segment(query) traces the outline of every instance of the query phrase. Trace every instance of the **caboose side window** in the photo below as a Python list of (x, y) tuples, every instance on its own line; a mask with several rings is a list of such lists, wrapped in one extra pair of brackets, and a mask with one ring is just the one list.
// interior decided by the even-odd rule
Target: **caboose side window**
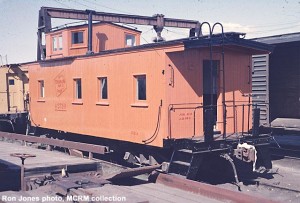
[(99, 79), (100, 91), (100, 100), (104, 99), (108, 99), (108, 90), (107, 77), (99, 77), (101, 78), (97, 78)]
[(83, 43), (83, 31), (80, 31), (76, 32), (72, 32), (72, 44), (78, 44)]
[(136, 43), (135, 36), (131, 34), (125, 34), (125, 46), (128, 47), (135, 46)]
[(44, 98), (45, 96), (45, 92), (44, 81), (42, 80), (40, 80), (38, 81), (39, 85), (39, 96), (40, 98)]
[(58, 39), (58, 46), (59, 50), (62, 50), (63, 48), (63, 41), (62, 36), (59, 36)]
[(75, 87), (75, 92), (74, 96), (75, 94), (75, 99), (82, 99), (82, 88), (81, 79), (74, 79)]
[(54, 37), (52, 39), (52, 49), (53, 51), (57, 51), (57, 39), (58, 38)]
[(136, 77), (135, 75), (136, 85), (136, 99), (139, 100), (146, 100), (146, 75), (137, 75)]
[(15, 85), (15, 83), (14, 79), (10, 79), (9, 81), (9, 85)]

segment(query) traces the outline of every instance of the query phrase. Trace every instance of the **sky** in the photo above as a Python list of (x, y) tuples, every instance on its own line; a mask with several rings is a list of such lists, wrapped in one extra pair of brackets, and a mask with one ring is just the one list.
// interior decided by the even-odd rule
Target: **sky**
[[(233, 31), (246, 33), (246, 38), (252, 38), (300, 32), (300, 0), (180, 0), (78, 0), (0, 0), (0, 65), (36, 61), (38, 12), (41, 6), (84, 10), (88, 9), (103, 12), (130, 14), (148, 16), (152, 16), (156, 14), (163, 14), (167, 18), (171, 18), (195, 20), (202, 22), (206, 21), (212, 24), (219, 22), (223, 24), (225, 33)], [(189, 30), (185, 29), (171, 28), (165, 28), (161, 35), (167, 40), (188, 37)], [(143, 32), (142, 36), (141, 43), (150, 43), (156, 35), (155, 32), (151, 26), (134, 26)], [(52, 23), (53, 28), (70, 21), (54, 19)], [(204, 27), (204, 35), (206, 31)]]

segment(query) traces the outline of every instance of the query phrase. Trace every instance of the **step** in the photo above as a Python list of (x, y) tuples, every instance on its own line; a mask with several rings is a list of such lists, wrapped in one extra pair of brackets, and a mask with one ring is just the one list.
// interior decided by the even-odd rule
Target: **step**
[(190, 163), (181, 161), (174, 161), (170, 164), (174, 164), (183, 165), (189, 167), (190, 165)]
[(190, 164), (186, 162), (180, 161), (173, 161), (170, 165), (168, 173), (173, 173), (185, 176), (187, 176), (189, 170)]
[(191, 153), (189, 154), (193, 153), (193, 150), (189, 149), (181, 149), (176, 151), (180, 152), (189, 153)]
[(176, 151), (186, 153), (188, 153), (192, 154), (194, 152), (192, 150), (186, 149), (181, 149)]
[(193, 155), (193, 151), (188, 149), (182, 149), (175, 151), (173, 156), (172, 161), (178, 161), (187, 162), (191, 162)]

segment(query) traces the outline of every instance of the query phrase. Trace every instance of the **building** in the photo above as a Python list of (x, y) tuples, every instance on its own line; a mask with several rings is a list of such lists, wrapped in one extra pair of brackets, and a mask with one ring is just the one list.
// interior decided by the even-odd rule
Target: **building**
[[(11, 64), (7, 65), (0, 66), (0, 82), (1, 80), (0, 87), (0, 129), (3, 130), (14, 131), (15, 127), (24, 129), (24, 122), (26, 122), (26, 113), (28, 109), (28, 102), (27, 98), (29, 87), (28, 68), (24, 67), (19, 64)], [(22, 127), (17, 125), (22, 124)]]
[(264, 111), (261, 117), (261, 124), (263, 125), (275, 127), (281, 127), (292, 130), (300, 130), (300, 33), (291, 33), (289, 34), (278, 35), (253, 39), (255, 41), (264, 43), (275, 46), (274, 51), (269, 55), (253, 56), (253, 75), (252, 79), (253, 83), (253, 101), (259, 104)]

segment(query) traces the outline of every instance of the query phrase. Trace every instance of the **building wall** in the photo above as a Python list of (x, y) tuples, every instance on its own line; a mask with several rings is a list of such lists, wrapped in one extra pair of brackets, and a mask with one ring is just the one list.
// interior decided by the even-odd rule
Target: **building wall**
[[(72, 27), (65, 29), (53, 32), (46, 34), (46, 59), (78, 55), (85, 55), (87, 51), (88, 45), (88, 30), (87, 25), (83, 26), (77, 27), (72, 28)], [(140, 32), (129, 29), (119, 26), (111, 24), (105, 23), (99, 24), (93, 24), (93, 52), (96, 53), (102, 51), (126, 47), (125, 42), (125, 34), (130, 34), (135, 36), (136, 42), (135, 44), (138, 45), (140, 44)], [(71, 39), (72, 41), (72, 31), (83, 31), (84, 39), (82, 44), (72, 44)], [(63, 49), (61, 50), (53, 51), (52, 37), (63, 36)]]
[[(24, 68), (20, 68), (12, 66), (10, 68), (9, 64), (8, 66), (1, 66), (0, 69), (0, 115), (1, 113), (16, 112), (21, 112), (25, 110), (24, 101), (24, 97), (25, 95), (28, 91), (28, 71)], [(10, 85), (9, 81), (11, 81)]]

